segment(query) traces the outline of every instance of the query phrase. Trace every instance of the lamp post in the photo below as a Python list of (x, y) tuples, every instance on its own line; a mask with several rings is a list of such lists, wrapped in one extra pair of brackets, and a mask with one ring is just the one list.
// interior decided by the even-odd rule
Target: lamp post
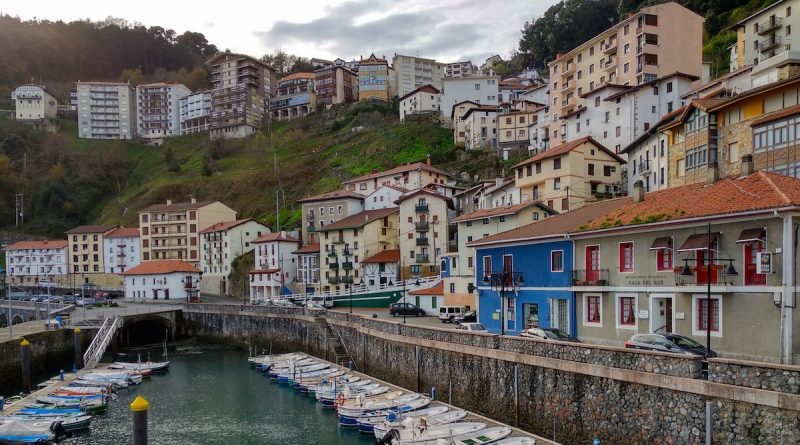
[(515, 293), (519, 293), (519, 289), (524, 283), (522, 272), (505, 271), (498, 273), (491, 273), (484, 276), (481, 283), (487, 286), (491, 286), (491, 289), (499, 294), (500, 298), (500, 315), (501, 335), (505, 335), (505, 314), (506, 306), (505, 295), (507, 290), (511, 290)]
[[(706, 300), (705, 304), (706, 312), (706, 348), (704, 358), (708, 360), (711, 349), (711, 330), (712, 318), (711, 291), (712, 269), (716, 262), (725, 262), (729, 263), (723, 274), (727, 276), (737, 276), (738, 274), (733, 265), (734, 259), (728, 258), (711, 258), (712, 248), (712, 243), (711, 222), (707, 225), (706, 254), (703, 262), (706, 263)], [(689, 261), (695, 261), (698, 274), (702, 265), (696, 257), (693, 259), (683, 259), (684, 263), (683, 269), (680, 273), (681, 276), (693, 276), (694, 274), (689, 266)]]

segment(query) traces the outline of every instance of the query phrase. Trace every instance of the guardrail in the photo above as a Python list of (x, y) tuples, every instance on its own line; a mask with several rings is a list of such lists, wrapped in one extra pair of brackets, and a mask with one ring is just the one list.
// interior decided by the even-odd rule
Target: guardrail
[[(389, 291), (402, 291), (405, 285), (406, 291), (418, 289), (426, 285), (433, 285), (442, 279), (436, 274), (435, 276), (429, 276), (416, 278), (412, 278), (392, 284), (386, 283), (371, 287), (364, 285), (352, 286), (352, 295), (355, 296), (362, 294)], [(280, 296), (281, 299), (296, 301), (304, 300), (313, 297), (317, 298), (334, 299), (338, 297), (350, 297), (350, 290), (344, 289), (339, 291), (308, 294), (298, 293)]]
[(117, 329), (122, 326), (123, 322), (122, 317), (116, 316), (112, 319), (107, 317), (92, 341), (83, 357), (84, 361), (85, 368), (94, 368), (97, 364), (115, 335)]

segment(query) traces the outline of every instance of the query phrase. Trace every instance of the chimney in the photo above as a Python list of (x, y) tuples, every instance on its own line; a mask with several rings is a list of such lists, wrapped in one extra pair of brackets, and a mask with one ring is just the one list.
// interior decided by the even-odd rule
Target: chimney
[(372, 174), (376, 174), (378, 173), (378, 169), (371, 169), (370, 173)]
[(708, 162), (708, 169), (707, 173), (706, 184), (710, 185), (713, 184), (719, 180), (719, 168), (717, 162)]
[(427, 154), (427, 157), (426, 162), (428, 166), (431, 166), (431, 155), (429, 154)]
[(495, 183), (496, 187), (500, 187), (503, 183), (504, 179), (500, 177), (499, 177), (495, 179)]
[(633, 189), (633, 198), (634, 202), (639, 202), (643, 201), (645, 197), (645, 193), (643, 183), (640, 179), (634, 182)]
[(196, 203), (196, 199), (197, 198), (193, 197), (191, 199), (191, 204), (195, 204)]
[(166, 202), (167, 205), (171, 205), (172, 203), (173, 202), (169, 199), (167, 199)]
[(741, 176), (748, 176), (754, 172), (753, 157), (750, 153), (746, 155), (742, 156), (741, 165)]

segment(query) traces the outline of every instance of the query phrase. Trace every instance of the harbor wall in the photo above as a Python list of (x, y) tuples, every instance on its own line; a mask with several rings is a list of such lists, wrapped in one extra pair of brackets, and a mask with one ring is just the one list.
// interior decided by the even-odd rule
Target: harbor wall
[[(31, 383), (34, 385), (56, 375), (61, 368), (66, 372), (71, 372), (74, 361), (74, 334), (72, 329), (57, 329), (28, 335), (24, 338), (30, 342), (31, 362)], [(0, 341), (0, 395), (11, 395), (20, 391), (22, 387), (22, 379), (20, 346), (21, 338)], [(96, 330), (82, 330), (81, 339), (83, 352), (88, 347)]]
[(768, 365), (721, 359), (711, 360), (709, 380), (702, 380), (702, 362), (696, 357), (625, 350), (620, 348), (458, 332), (452, 329), (414, 326), (339, 312), (287, 308), (194, 306), (183, 311), (179, 329), (181, 334), (202, 336), (242, 344), (273, 345), (273, 352), (299, 350), (326, 358), (325, 334), (328, 328), (341, 340), (359, 371), (408, 389), (428, 393), (436, 386), (437, 397), (469, 410), (563, 443), (586, 444), (596, 437), (604, 443), (700, 444), (705, 442), (705, 401), (713, 402), (713, 443), (800, 443), (800, 396), (797, 391), (799, 367)]

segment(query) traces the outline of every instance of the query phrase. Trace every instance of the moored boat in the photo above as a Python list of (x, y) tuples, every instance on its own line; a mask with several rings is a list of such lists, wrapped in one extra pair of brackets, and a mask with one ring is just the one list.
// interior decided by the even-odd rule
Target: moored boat
[(403, 404), (389, 410), (383, 410), (372, 413), (366, 413), (356, 419), (359, 432), (365, 434), (372, 434), (374, 425), (383, 422), (386, 418), (390, 411), (394, 413), (401, 414), (423, 408), (431, 403), (431, 399), (427, 397), (421, 397)]
[[(414, 412), (403, 415), (404, 418), (424, 417), (425, 421), (427, 427), (432, 427), (444, 425), (460, 421), (466, 417), (467, 412), (463, 410), (456, 410), (424, 416), (413, 416)], [(388, 420), (381, 424), (377, 424), (373, 426), (373, 432), (377, 439), (382, 438), (389, 430), (394, 429), (402, 430), (404, 427), (401, 420), (394, 419), (396, 420)]]
[(421, 398), (421, 394), (411, 393), (388, 399), (363, 402), (359, 407), (357, 399), (356, 404), (350, 406), (346, 403), (339, 407), (338, 412), (339, 422), (340, 426), (351, 427), (358, 427), (357, 419), (366, 415), (375, 413), (381, 410), (395, 409), (403, 405), (406, 405), (415, 400)]
[(510, 438), (507, 438), (494, 443), (493, 445), (535, 445), (536, 442), (534, 438), (528, 437), (514, 437)]
[(391, 430), (386, 434), (391, 434), (396, 433), (396, 439), (391, 442), (392, 444), (403, 445), (436, 445), (438, 440), (448, 440), (467, 435), (480, 431), (486, 428), (486, 424), (479, 422), (462, 422), (433, 427), (419, 428), (416, 419), (405, 419), (403, 422), (405, 427), (400, 430)]
[(510, 427), (502, 426), (504, 427), (492, 427), (480, 430), (477, 432), (456, 437), (452, 442), (452, 445), (481, 445), (492, 444), (499, 440), (500, 440), (511, 435), (512, 431)]
[(8, 445), (27, 444), (34, 444), (47, 443), (56, 439), (59, 434), (63, 431), (59, 422), (27, 422), (15, 420), (3, 420), (0, 424), (0, 444)]

